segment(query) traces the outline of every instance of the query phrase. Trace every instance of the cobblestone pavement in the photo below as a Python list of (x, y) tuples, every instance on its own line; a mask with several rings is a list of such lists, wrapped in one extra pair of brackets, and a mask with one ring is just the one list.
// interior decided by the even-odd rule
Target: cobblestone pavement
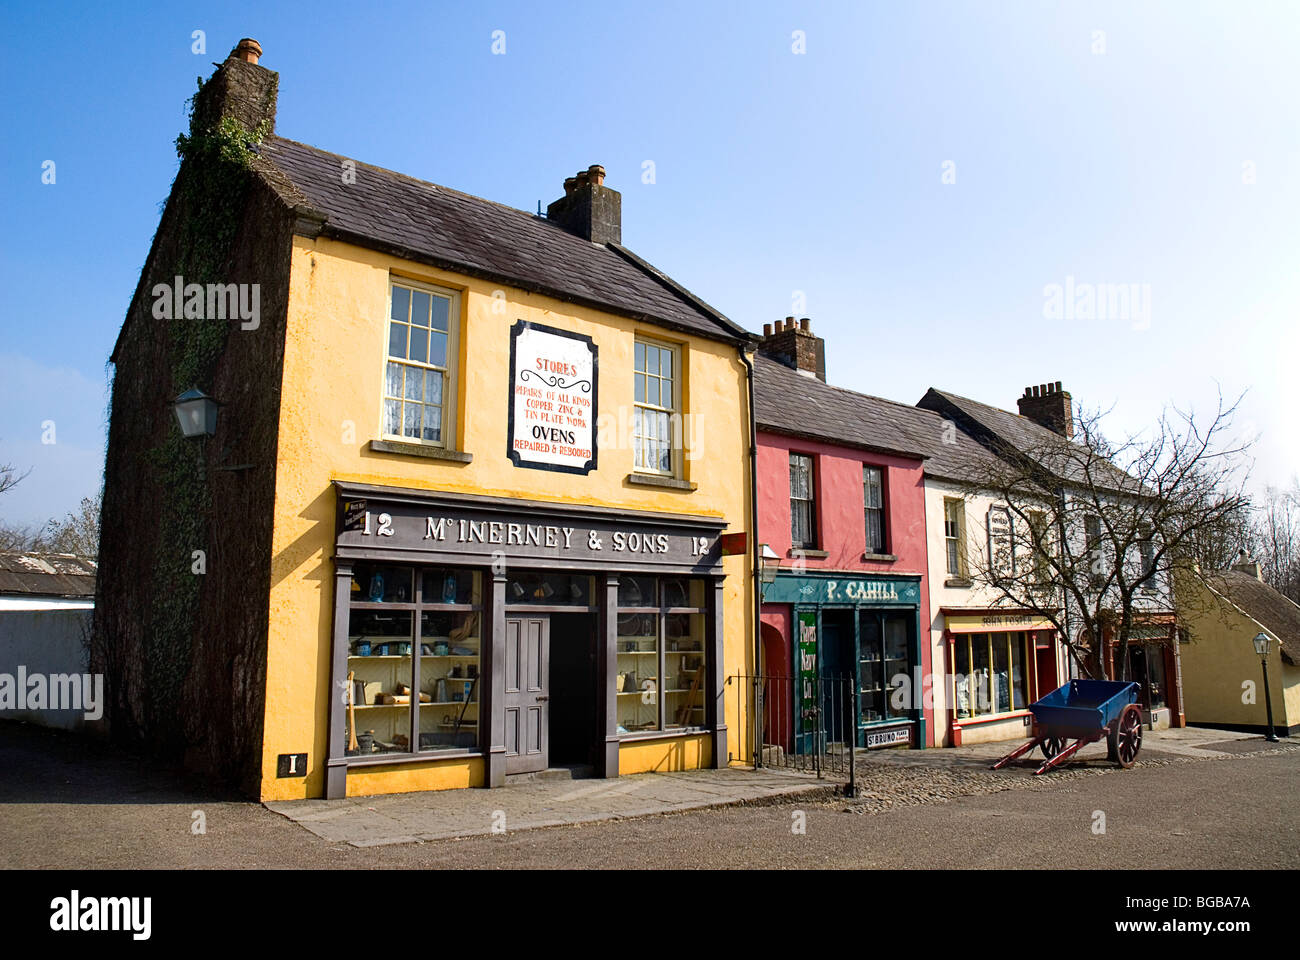
[[(1045, 791), (1057, 785), (1115, 772), (1118, 766), (1108, 759), (1104, 740), (1084, 747), (1063, 765), (1038, 777), (1032, 773), (1043, 761), (1038, 749), (996, 772), (990, 766), (1011, 751), (1018, 742), (1012, 741), (924, 751), (907, 750), (859, 751), (857, 766), (858, 797), (854, 798), (826, 798), (823, 805), (838, 805), (861, 816), (897, 807), (946, 802), (961, 797), (984, 796), (1011, 790)], [(1261, 736), (1197, 728), (1147, 731), (1135, 768), (1150, 768), (1202, 760), (1223, 761), (1300, 750), (1300, 741), (1288, 738), (1269, 745)]]

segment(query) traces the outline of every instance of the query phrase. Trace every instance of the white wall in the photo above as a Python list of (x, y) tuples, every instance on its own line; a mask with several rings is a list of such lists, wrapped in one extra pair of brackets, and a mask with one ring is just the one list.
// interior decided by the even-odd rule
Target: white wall
[[(92, 610), (83, 608), (59, 608), (42, 610), (20, 609), (0, 609), (0, 673), (16, 677), (18, 666), (25, 666), (27, 675), (84, 674), (88, 667), (88, 653), (84, 644), (83, 629), (88, 636)], [(44, 726), (72, 730), (80, 729), (87, 724), (84, 711), (57, 710), (1, 710), (0, 719), (21, 720)]]

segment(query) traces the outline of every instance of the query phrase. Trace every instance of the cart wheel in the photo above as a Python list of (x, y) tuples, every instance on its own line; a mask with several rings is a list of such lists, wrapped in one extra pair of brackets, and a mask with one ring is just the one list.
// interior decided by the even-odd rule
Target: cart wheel
[(1065, 748), (1066, 742), (1066, 738), (1062, 737), (1050, 737), (1043, 740), (1039, 748), (1046, 760), (1050, 760), (1061, 752)]
[(1129, 704), (1121, 713), (1108, 738), (1108, 755), (1123, 768), (1132, 768), (1140, 750), (1142, 739), (1142, 710), (1137, 704)]

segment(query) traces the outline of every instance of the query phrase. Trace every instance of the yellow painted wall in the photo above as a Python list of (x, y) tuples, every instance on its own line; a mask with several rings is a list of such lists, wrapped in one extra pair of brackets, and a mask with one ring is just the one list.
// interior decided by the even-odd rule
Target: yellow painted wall
[[(1178, 589), (1180, 615), (1185, 621), (1190, 641), (1180, 646), (1186, 718), (1188, 723), (1264, 725), (1266, 717), (1261, 662), (1253, 647), (1252, 638), (1265, 628), (1226, 602), (1216, 602), (1203, 585), (1188, 578), (1180, 578)], [(1300, 669), (1283, 663), (1278, 640), (1274, 636), (1270, 651), (1268, 667), (1274, 722), (1278, 725), (1300, 724)], [(1248, 680), (1255, 685), (1255, 703), (1242, 703), (1243, 685)]]
[(620, 746), (619, 756), (620, 774), (627, 774), (697, 769), (708, 766), (711, 760), (711, 737), (696, 735), (694, 736), (642, 742), (625, 743)]
[[(263, 800), (323, 796), (328, 718), (335, 508), (331, 479), (456, 492), (727, 518), (729, 533), (747, 530), (750, 513), (745, 369), (733, 346), (662, 329), (538, 295), (422, 266), (334, 240), (296, 238), (293, 250), (283, 373), (271, 572), (262, 793)], [(695, 415), (683, 477), (699, 485), (694, 493), (631, 485), (633, 450), (617, 428), (601, 435), (597, 469), (585, 476), (514, 467), (506, 455), (509, 384), (509, 328), (520, 318), (591, 336), (598, 348), (600, 414), (630, 424), (633, 399), (633, 346), (637, 333), (682, 345), (684, 412)], [(473, 454), (473, 463), (461, 464), (368, 451), (368, 441), (379, 438), (390, 274), (461, 290), (456, 447)], [(724, 558), (724, 673), (752, 671), (752, 610), (748, 555)], [(395, 791), (460, 785), (444, 774), (396, 767), (364, 775), (367, 790)], [(276, 756), (297, 751), (310, 754), (307, 778), (276, 779)], [(730, 743), (744, 735), (735, 703), (726, 703)], [(628, 759), (642, 763), (640, 747)]]

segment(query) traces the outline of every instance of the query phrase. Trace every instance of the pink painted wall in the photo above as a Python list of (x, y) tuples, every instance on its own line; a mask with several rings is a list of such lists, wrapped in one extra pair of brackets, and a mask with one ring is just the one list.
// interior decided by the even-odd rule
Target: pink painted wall
[[(919, 647), (923, 676), (932, 673), (928, 625), (930, 621), (924, 486), (921, 461), (759, 431), (757, 438), (759, 524), (758, 539), (780, 555), (783, 571), (795, 566), (790, 550), (789, 454), (794, 452), (813, 456), (818, 549), (829, 552), (826, 559), (805, 558), (801, 561), (809, 572), (827, 570), (919, 576), (921, 602)], [(862, 472), (864, 463), (884, 470), (886, 550), (898, 558), (894, 561), (864, 561), (865, 529)], [(789, 606), (765, 604), (761, 619), (790, 637)], [(934, 711), (925, 708), (927, 745), (934, 745)]]

